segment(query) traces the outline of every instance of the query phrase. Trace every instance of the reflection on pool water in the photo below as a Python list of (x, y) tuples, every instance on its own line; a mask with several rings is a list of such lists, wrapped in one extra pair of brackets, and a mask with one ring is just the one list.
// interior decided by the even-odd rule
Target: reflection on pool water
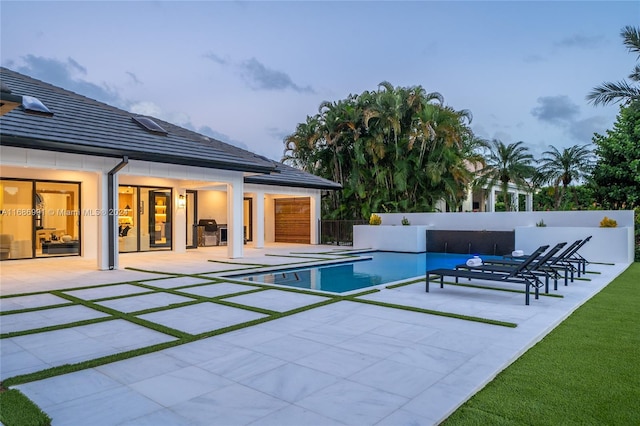
[(236, 275), (232, 277), (254, 282), (282, 285), (340, 293), (425, 275), (426, 270), (441, 268), (452, 268), (459, 264), (464, 263), (473, 255), (434, 253), (407, 253), (385, 252), (372, 252), (361, 255), (371, 259), (333, 265), (280, 270), (266, 273)]

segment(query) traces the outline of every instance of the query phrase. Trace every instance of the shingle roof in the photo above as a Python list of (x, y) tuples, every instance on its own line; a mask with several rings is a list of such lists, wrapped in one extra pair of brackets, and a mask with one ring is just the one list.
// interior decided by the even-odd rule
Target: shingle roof
[[(54, 116), (45, 116), (27, 113), (20, 107), (0, 116), (0, 133), (2, 145), (93, 155), (116, 157), (128, 156), (128, 159), (257, 173), (271, 173), (260, 176), (262, 184), (331, 189), (341, 188), (338, 184), (301, 171), (292, 172), (279, 163), (234, 146), (156, 118), (150, 117), (167, 131), (166, 135), (151, 133), (141, 128), (132, 118), (135, 114), (77, 94), (5, 68), (0, 66), (0, 80), (12, 91), (11, 95), (26, 95), (36, 97), (50, 109)], [(284, 170), (290, 178), (283, 180), (277, 171)], [(245, 178), (255, 180), (256, 175)]]
[(257, 175), (245, 177), (245, 182), (248, 183), (297, 187), (323, 189), (336, 190), (342, 188), (340, 184), (311, 174), (282, 163), (274, 163), (280, 173), (273, 173), (269, 175)]

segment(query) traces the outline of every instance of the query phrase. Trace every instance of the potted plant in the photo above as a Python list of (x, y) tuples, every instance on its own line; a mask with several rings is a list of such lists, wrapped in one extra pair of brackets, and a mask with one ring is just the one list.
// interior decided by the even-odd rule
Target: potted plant
[(374, 213), (372, 213), (370, 217), (369, 224), (372, 225), (381, 225), (382, 221), (381, 217), (378, 215)]
[(600, 227), (605, 228), (613, 228), (617, 227), (617, 221), (606, 216), (605, 216), (601, 222), (600, 223)]

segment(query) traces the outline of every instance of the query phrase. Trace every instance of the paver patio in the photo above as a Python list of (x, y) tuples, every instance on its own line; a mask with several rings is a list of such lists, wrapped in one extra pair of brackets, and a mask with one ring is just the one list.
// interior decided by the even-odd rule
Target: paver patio
[[(430, 293), (425, 293), (423, 282), (363, 295), (361, 300), (455, 313), (517, 323), (513, 328), (346, 300), (321, 306), (144, 355), (16, 386), (53, 418), (53, 425), (203, 425), (214, 424), (237, 425), (364, 425), (437, 424), (578, 307), (614, 279), (627, 265), (591, 265), (590, 281), (577, 281), (559, 289), (564, 298), (541, 297), (525, 307), (523, 295), (475, 288), (432, 285)], [(66, 289), (111, 283), (140, 282), (141, 286), (125, 284), (62, 292), (124, 313), (143, 312), (138, 318), (196, 335), (268, 316), (250, 309), (259, 308), (278, 313), (326, 301), (328, 297), (270, 289), (242, 294), (257, 287), (229, 282), (213, 283), (203, 278), (185, 277), (148, 281), (160, 275), (130, 270), (90, 271), (91, 265), (70, 273), (66, 285), (21, 274), (26, 262), (4, 262), (2, 266), (2, 295)], [(163, 342), (170, 342), (176, 338), (119, 318), (91, 324), (0, 339), (0, 379)], [(0, 299), (2, 333), (42, 327), (41, 316), (79, 307), (68, 317), (60, 316), (56, 324), (109, 315), (80, 304), (6, 315), (11, 310), (55, 306), (69, 301), (49, 293), (41, 295)], [(183, 254), (120, 257), (122, 265), (158, 271), (194, 274), (228, 270), (239, 266), (207, 261), (224, 254), (213, 249)], [(299, 260), (264, 254), (330, 251), (330, 247), (283, 246), (264, 250), (246, 248), (246, 257), (235, 262), (282, 264)], [(85, 262), (77, 259), (43, 259), (42, 267), (66, 265), (67, 271)], [(201, 297), (223, 298), (234, 305), (229, 307)], [(156, 293), (140, 295), (145, 285), (160, 289)], [(194, 304), (172, 306), (189, 300)], [(180, 294), (166, 293), (178, 288)]]

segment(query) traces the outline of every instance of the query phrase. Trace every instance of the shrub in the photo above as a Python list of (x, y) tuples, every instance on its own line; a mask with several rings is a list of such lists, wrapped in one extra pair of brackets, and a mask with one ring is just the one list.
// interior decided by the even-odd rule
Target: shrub
[(410, 221), (405, 217), (403, 215), (402, 222), (401, 220), (402, 225), (407, 226), (408, 226), (410, 225)]
[(369, 222), (370, 225), (381, 225), (382, 221), (381, 217), (378, 215), (374, 213), (372, 213)]
[(617, 221), (616, 221), (605, 216), (601, 222), (600, 223), (600, 227), (607, 228), (613, 228), (617, 227)]

